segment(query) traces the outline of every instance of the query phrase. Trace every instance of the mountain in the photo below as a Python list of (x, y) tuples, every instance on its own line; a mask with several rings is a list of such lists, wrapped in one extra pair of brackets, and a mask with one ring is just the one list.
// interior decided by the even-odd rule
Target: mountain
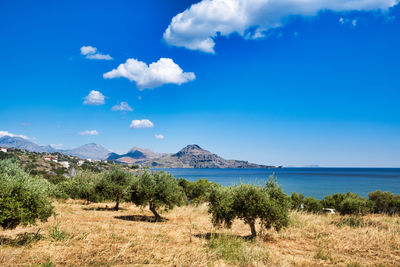
[(45, 146), (40, 146), (29, 140), (18, 137), (4, 136), (0, 138), (0, 147), (4, 147), (11, 148), (21, 149), (32, 152), (44, 153), (53, 153), (58, 152), (66, 155), (75, 156), (84, 159), (88, 159), (101, 160), (111, 152), (100, 145), (92, 143), (81, 146), (77, 148), (66, 150), (56, 149), (49, 145)]
[(160, 158), (149, 160), (138, 161), (136, 162), (146, 166), (157, 168), (273, 168), (274, 166), (259, 165), (257, 164), (247, 162), (249, 161), (231, 160), (226, 160), (219, 156), (201, 148), (200, 146), (196, 145), (188, 145), (177, 153)]
[(90, 143), (73, 149), (67, 150), (59, 150), (58, 152), (62, 153), (67, 155), (74, 156), (85, 159), (101, 160), (106, 157), (106, 156), (111, 152), (102, 146), (94, 143)]
[(112, 160), (118, 163), (133, 164), (138, 162), (139, 161), (144, 161), (153, 159), (157, 159), (165, 157), (165, 156), (169, 154), (157, 153), (156, 153), (152, 151), (149, 149), (144, 149), (137, 147), (133, 147), (133, 148), (129, 150), (126, 154), (119, 155), (115, 153), (110, 153), (106, 156), (105, 160)]
[(40, 146), (26, 139), (20, 137), (16, 137), (4, 136), (0, 138), (0, 147), (15, 148), (29, 151), (34, 152), (41, 152), (39, 153), (45, 152), (52, 153), (57, 151), (52, 147), (50, 146)]

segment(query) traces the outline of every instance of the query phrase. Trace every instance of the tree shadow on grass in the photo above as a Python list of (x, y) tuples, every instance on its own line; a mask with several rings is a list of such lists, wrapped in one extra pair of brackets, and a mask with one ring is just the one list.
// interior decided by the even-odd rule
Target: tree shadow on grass
[(0, 246), (10, 246), (15, 247), (26, 246), (38, 241), (44, 239), (44, 235), (39, 234), (39, 231), (35, 233), (26, 233), (18, 234), (15, 238), (11, 238), (3, 236), (0, 236)]
[(244, 236), (238, 235), (234, 235), (222, 233), (215, 233), (207, 232), (209, 233), (204, 233), (192, 235), (195, 237), (204, 239), (208, 240), (215, 239), (222, 237), (228, 237), (237, 238), (241, 239), (245, 241), (249, 241), (254, 240), (254, 237), (250, 236), (252, 235)]
[[(107, 206), (105, 207), (94, 207), (82, 208), (83, 210), (88, 211), (115, 211), (117, 210), (113, 207), (109, 207)], [(124, 211), (128, 209), (121, 208), (120, 207), (118, 211)]]
[(122, 220), (140, 222), (149, 222), (153, 223), (158, 222), (165, 222), (169, 220), (163, 217), (161, 221), (157, 221), (155, 217), (156, 216), (138, 215), (128, 215), (124, 216), (115, 216), (114, 218)]

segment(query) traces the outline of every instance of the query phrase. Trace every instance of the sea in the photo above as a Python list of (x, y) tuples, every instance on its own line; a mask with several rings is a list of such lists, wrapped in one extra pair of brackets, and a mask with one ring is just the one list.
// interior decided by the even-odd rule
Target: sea
[(400, 194), (400, 168), (291, 168), (257, 169), (198, 169), (168, 168), (163, 170), (168, 172), (177, 178), (184, 178), (191, 181), (195, 181), (201, 178), (205, 178), (210, 181), (218, 183), (224, 186), (229, 186), (242, 183), (262, 184), (272, 176), (276, 178), (278, 183), (286, 194), (292, 195), (292, 192), (302, 193), (306, 196), (322, 199), (327, 195), (343, 192), (344, 193), (351, 192), (359, 194), (360, 196), (367, 197), (369, 192), (377, 190), (386, 191), (390, 191), (395, 194)]

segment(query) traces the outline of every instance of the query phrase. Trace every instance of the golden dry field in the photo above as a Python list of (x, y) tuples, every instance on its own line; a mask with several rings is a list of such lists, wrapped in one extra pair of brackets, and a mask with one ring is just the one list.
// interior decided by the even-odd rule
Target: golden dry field
[(50, 218), (47, 223), (40, 223), (36, 226), (4, 231), (0, 231), (0, 266), (334, 266), (400, 266), (400, 220), (399, 216), (373, 215), (354, 219), (337, 215), (317, 215), (295, 212), (291, 212), (291, 226), (279, 232), (271, 230), (263, 233), (255, 240), (249, 240), (245, 237), (250, 234), (250, 228), (239, 220), (234, 222), (232, 229), (217, 229), (212, 226), (205, 205), (197, 207), (184, 206), (163, 214), (169, 221), (158, 223), (151, 222), (151, 213), (130, 204), (123, 204), (120, 212), (96, 208), (107, 206), (99, 203), (85, 205), (83, 201), (55, 202), (57, 216)]

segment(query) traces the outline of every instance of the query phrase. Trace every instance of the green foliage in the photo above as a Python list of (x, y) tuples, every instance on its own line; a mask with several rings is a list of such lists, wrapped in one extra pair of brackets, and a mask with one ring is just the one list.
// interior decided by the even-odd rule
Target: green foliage
[(31, 224), (35, 224), (37, 220), (44, 222), (54, 213), (54, 208), (49, 197), (52, 191), (52, 185), (44, 179), (39, 177), (32, 177), (21, 169), (21, 167), (14, 161), (8, 159), (0, 161), (0, 224), (3, 229), (13, 229), (21, 224), (25, 226)]
[(389, 192), (382, 192), (380, 190), (373, 192), (369, 193), (369, 200), (373, 201), (374, 203), (374, 212), (379, 213), (384, 213), (391, 214), (400, 213), (400, 196), (399, 194), (395, 195), (393, 193)]
[(56, 197), (59, 198), (85, 199), (88, 202), (97, 202), (102, 200), (100, 195), (96, 193), (95, 187), (99, 181), (101, 177), (99, 174), (93, 172), (87, 171), (81, 171), (74, 176), (62, 182), (57, 184), (57, 193)]
[(304, 210), (308, 212), (315, 213), (321, 213), (323, 209), (323, 207), (321, 203), (316, 199), (311, 197), (307, 197), (303, 199), (304, 206)]
[(69, 239), (73, 237), (72, 235), (60, 229), (59, 225), (57, 224), (49, 229), (49, 238), (54, 241), (63, 241)]
[(333, 208), (339, 211), (343, 215), (349, 214), (350, 215), (364, 215), (372, 211), (374, 206), (373, 202), (365, 198), (363, 198), (353, 193), (349, 192), (346, 194), (340, 193), (336, 193), (331, 196), (326, 196), (321, 202), (324, 208)]
[(234, 219), (243, 219), (246, 224), (249, 224), (253, 238), (256, 234), (255, 225), (257, 219), (259, 219), (261, 226), (268, 229), (273, 227), (278, 231), (289, 224), (288, 212), (290, 204), (289, 199), (277, 184), (276, 180), (270, 179), (264, 186), (260, 186), (245, 184), (238, 186), (234, 186), (230, 188), (214, 188), (211, 193), (209, 199), (209, 212), (212, 216), (212, 223), (217, 226), (223, 224), (227, 227), (230, 227)]
[(268, 255), (263, 246), (259, 247), (257, 245), (255, 242), (245, 242), (241, 237), (230, 236), (225, 234), (219, 235), (212, 234), (208, 243), (208, 247), (213, 253), (216, 257), (232, 263), (236, 266), (253, 266), (254, 262), (261, 261), (266, 265), (268, 260)]
[(301, 205), (303, 204), (304, 206), (304, 198), (305, 198), (303, 193), (299, 195), (295, 192), (293, 192), (290, 199), (291, 203), (291, 209), (296, 210), (302, 210)]
[(209, 197), (211, 191), (213, 187), (219, 186), (218, 184), (211, 182), (210, 182), (206, 179), (200, 179), (197, 181), (189, 181), (181, 177), (178, 181), (179, 185), (182, 187), (185, 194), (189, 202), (194, 204), (198, 204), (206, 202)]
[(113, 166), (110, 170), (106, 171), (96, 185), (95, 190), (100, 197), (101, 195), (104, 199), (111, 200), (115, 200), (116, 204), (115, 206), (115, 210), (119, 210), (119, 203), (127, 197), (129, 193), (129, 188), (133, 181), (133, 174), (129, 173), (118, 166)]
[(359, 197), (348, 197), (341, 203), (340, 208), (339, 210), (342, 215), (348, 214), (353, 215), (364, 215), (371, 212), (373, 208), (373, 202), (367, 199)]
[(182, 204), (186, 199), (183, 191), (174, 177), (168, 173), (163, 171), (150, 173), (149, 171), (145, 171), (138, 176), (134, 181), (131, 187), (130, 194), (130, 198), (133, 203), (140, 206), (145, 206), (149, 205), (150, 210), (154, 213), (157, 222), (163, 219), (161, 217), (158, 213), (158, 209), (162, 208), (168, 209), (172, 209), (174, 206)]

